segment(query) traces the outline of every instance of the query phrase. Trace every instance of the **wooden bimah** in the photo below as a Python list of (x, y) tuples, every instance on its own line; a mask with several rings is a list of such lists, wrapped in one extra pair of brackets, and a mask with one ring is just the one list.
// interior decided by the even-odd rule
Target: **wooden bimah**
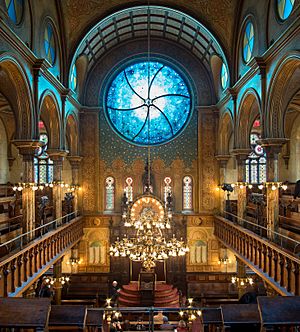
[(141, 305), (144, 306), (153, 306), (154, 304), (154, 295), (156, 279), (156, 275), (154, 271), (140, 271), (139, 280), (139, 288), (141, 301)]

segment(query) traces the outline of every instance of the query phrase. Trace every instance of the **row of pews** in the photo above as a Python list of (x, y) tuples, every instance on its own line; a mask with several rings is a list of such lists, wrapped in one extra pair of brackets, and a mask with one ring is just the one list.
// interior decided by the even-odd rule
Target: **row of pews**
[(228, 304), (222, 305), (218, 308), (203, 308), (202, 311), (201, 321), (202, 329), (199, 328), (199, 331), (208, 332), (215, 332), (219, 331), (230, 332), (252, 332), (275, 331), (281, 332), (292, 331), (298, 331), (300, 326), (300, 297), (257, 297), (257, 304)]
[[(191, 326), (191, 331), (196, 332), (215, 332), (219, 331), (230, 332), (254, 332), (275, 331), (279, 332), (294, 331), (298, 331), (300, 326), (300, 297), (258, 297), (257, 304), (226, 304), (219, 307), (194, 308), (197, 312), (201, 311), (200, 318), (193, 322)], [(108, 331), (107, 321), (103, 320), (104, 308), (91, 308), (81, 305), (51, 305), (50, 300), (45, 299), (2, 298), (0, 301), (0, 331), (7, 329), (18, 331), (25, 328), (27, 332), (36, 331), (54, 331), (58, 332), (63, 331), (85, 331), (90, 332), (95, 331)], [(125, 318), (127, 316), (128, 328), (123, 331), (132, 331), (132, 326), (136, 326), (135, 318), (135, 314), (144, 312), (142, 321), (149, 322), (150, 326), (154, 326), (152, 321), (147, 320), (147, 316), (153, 317), (158, 311), (169, 312), (169, 316), (172, 315), (179, 320), (178, 312), (182, 309), (168, 308), (161, 309), (151, 307), (149, 308), (117, 308)], [(109, 312), (105, 312), (108, 318)]]
[(83, 305), (51, 305), (50, 299), (41, 298), (35, 299), (11, 298), (0, 298), (0, 330), (7, 328), (17, 331), (20, 329), (26, 329), (27, 332), (36, 331), (40, 332), (43, 331), (88, 331), (101, 331), (102, 325), (102, 316), (98, 311), (94, 311)]

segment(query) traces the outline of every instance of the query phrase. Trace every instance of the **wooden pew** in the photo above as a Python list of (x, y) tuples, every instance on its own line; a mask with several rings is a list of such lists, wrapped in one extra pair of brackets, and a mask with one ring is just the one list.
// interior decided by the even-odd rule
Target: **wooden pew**
[(223, 332), (230, 332), (260, 332), (260, 318), (257, 304), (228, 304), (221, 306), (223, 326)]
[(101, 331), (102, 327), (102, 312), (94, 310), (91, 310), (87, 309), (86, 323), (87, 331), (90, 332), (96, 332)]
[(201, 322), (203, 326), (204, 332), (214, 332), (219, 331), (222, 325), (222, 318), (221, 309), (219, 308), (202, 308)]
[(30, 329), (34, 331), (48, 331), (48, 324), (50, 309), (50, 300), (45, 298), (37, 299), (10, 298), (9, 298), (0, 298), (0, 328), (23, 328)]
[(289, 297), (257, 297), (260, 316), (261, 321), (264, 331), (278, 331), (279, 328), (300, 327), (300, 296), (293, 296)]
[(86, 306), (80, 305), (73, 306), (71, 305), (52, 305), (51, 310), (49, 321), (49, 331), (53, 331), (57, 332), (62, 331), (85, 331), (86, 323), (87, 310)]

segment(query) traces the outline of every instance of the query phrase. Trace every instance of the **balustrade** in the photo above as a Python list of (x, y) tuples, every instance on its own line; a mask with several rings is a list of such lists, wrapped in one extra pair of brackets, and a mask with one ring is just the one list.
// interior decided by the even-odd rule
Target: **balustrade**
[(235, 254), (245, 262), (258, 274), (274, 287), (281, 295), (300, 295), (299, 290), (300, 281), (299, 278), (299, 274), (300, 258), (266, 239), (260, 237), (256, 234), (230, 221), (221, 217), (215, 217), (215, 225), (214, 230), (215, 234), (223, 244), (235, 252)]
[(28, 244), (17, 252), (12, 254), (0, 262), (0, 297), (15, 296), (21, 294), (23, 288), (29, 286), (44, 271), (58, 259), (60, 258), (63, 253), (77, 243), (83, 235), (83, 222), (81, 217), (77, 217), (71, 221), (49, 232), (37, 240)]

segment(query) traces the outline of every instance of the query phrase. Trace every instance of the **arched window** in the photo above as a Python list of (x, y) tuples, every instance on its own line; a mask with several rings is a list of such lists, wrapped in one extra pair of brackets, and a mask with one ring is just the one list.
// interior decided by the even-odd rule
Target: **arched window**
[(266, 182), (266, 154), (263, 149), (258, 143), (257, 145), (257, 140), (259, 139), (259, 135), (256, 133), (251, 133), (250, 138), (250, 143), (252, 151), (249, 155), (247, 160), (246, 161), (246, 182), (248, 183), (257, 184), (261, 183)]
[(128, 202), (132, 202), (133, 200), (133, 186), (132, 188), (133, 179), (131, 177), (127, 177), (129, 178), (126, 178), (125, 183), (126, 181), (126, 185), (125, 189), (126, 195)]
[(246, 63), (249, 62), (252, 57), (253, 53), (254, 45), (254, 27), (251, 21), (248, 21), (245, 27), (243, 41), (243, 58)]
[(223, 90), (227, 88), (228, 82), (228, 71), (225, 63), (223, 63), (221, 69), (220, 78), (221, 76), (221, 86)]
[(35, 155), (34, 162), (34, 181), (37, 183), (48, 183), (53, 182), (53, 162), (49, 157), (47, 153), (47, 151), (48, 137), (46, 133), (42, 133), (41, 135), (40, 133), (39, 139), (43, 144), (37, 151)]
[(106, 180), (105, 184), (106, 196), (106, 210), (108, 211), (112, 211), (114, 210), (115, 186), (115, 181), (113, 177), (107, 177)]
[(45, 28), (44, 35), (44, 50), (46, 58), (52, 66), (55, 62), (56, 58), (56, 44), (53, 26), (52, 25), (50, 22), (48, 22)]
[(166, 177), (164, 180), (164, 202), (166, 206), (167, 202), (167, 198), (170, 192), (171, 195), (172, 193), (172, 189), (171, 184), (170, 186), (172, 180), (171, 179), (170, 177)]
[(192, 178), (189, 176), (185, 176), (183, 179), (183, 210), (190, 211), (192, 211), (193, 207), (193, 187)]
[(23, 17), (24, 7), (24, 0), (5, 0), (5, 2), (7, 10), (8, 15), (13, 22), (18, 25), (21, 21)]
[(279, 17), (283, 20), (287, 19), (290, 15), (292, 11), (294, 6), (295, 0), (277, 0), (277, 8)]

